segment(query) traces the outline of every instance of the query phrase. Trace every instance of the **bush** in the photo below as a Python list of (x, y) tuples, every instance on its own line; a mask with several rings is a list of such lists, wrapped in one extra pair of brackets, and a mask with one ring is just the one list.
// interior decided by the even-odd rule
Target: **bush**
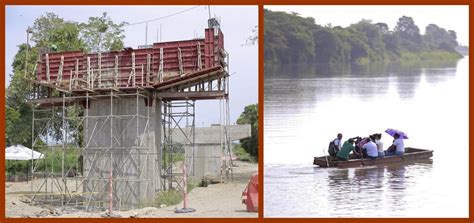
[(253, 157), (255, 157), (255, 159), (258, 159), (258, 104), (253, 104), (245, 107), (244, 110), (240, 116), (237, 121), (237, 124), (241, 125), (246, 124), (250, 124), (251, 126), (251, 136), (247, 138), (241, 139), (240, 142), (242, 146), (245, 150), (247, 152)]
[[(174, 189), (170, 189), (170, 190), (157, 193), (155, 197), (155, 205), (156, 207), (160, 207), (162, 205), (170, 206), (179, 204), (183, 199), (183, 195), (182, 191), (179, 191)], [(187, 187), (187, 191), (188, 193), (196, 187), (197, 187), (198, 183), (197, 181), (191, 180), (188, 179)]]
[(184, 161), (184, 154), (182, 153), (172, 153), (172, 157), (170, 159), (169, 154), (166, 154), (166, 156), (163, 156), (164, 165), (167, 166), (172, 162), (172, 164), (173, 164), (180, 161)]
[[(45, 154), (45, 158), (41, 160), (38, 160), (38, 165), (36, 171), (43, 171), (57, 173), (62, 173), (62, 148), (54, 148), (53, 150), (47, 149), (39, 152)], [(82, 168), (79, 166), (79, 162), (80, 148), (74, 148), (70, 147), (65, 149), (64, 166), (64, 172), (68, 171), (69, 169), (73, 169), (77, 166), (79, 171)]]
[[(61, 173), (62, 171), (62, 148), (55, 148), (52, 150), (49, 148), (44, 148), (37, 150), (46, 156), (42, 159), (36, 160), (34, 162), (35, 168), (35, 172), (44, 171), (44, 172)], [(31, 172), (31, 160), (10, 160), (5, 162), (6, 172), (6, 176), (14, 174), (16, 175), (27, 174)], [(80, 169), (78, 161), (79, 155), (79, 149), (70, 147), (65, 150), (64, 164), (64, 168), (65, 172), (71, 168), (75, 168), (76, 166)]]
[(238, 159), (242, 161), (251, 162), (256, 162), (256, 158), (252, 156), (247, 152), (245, 150), (241, 145), (242, 144), (235, 144), (233, 150)]
[(155, 200), (155, 204), (158, 208), (159, 207), (162, 205), (170, 206), (179, 204), (182, 200), (182, 193), (176, 190), (172, 189), (171, 190), (165, 191), (160, 192), (156, 194)]

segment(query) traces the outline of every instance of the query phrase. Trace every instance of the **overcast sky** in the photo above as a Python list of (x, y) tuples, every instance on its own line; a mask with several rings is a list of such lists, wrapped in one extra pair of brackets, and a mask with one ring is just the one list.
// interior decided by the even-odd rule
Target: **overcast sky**
[[(162, 40), (166, 41), (191, 39), (196, 36), (203, 37), (209, 15), (207, 6), (201, 6), (191, 9), (194, 6), (6, 6), (6, 86), (10, 83), (11, 66), (14, 56), (18, 50), (18, 45), (26, 42), (26, 30), (28, 26), (32, 26), (36, 18), (48, 12), (53, 12), (66, 20), (78, 22), (86, 22), (90, 16), (101, 16), (103, 12), (107, 12), (114, 22), (119, 23), (123, 21), (134, 23), (153, 19), (165, 16), (188, 9), (190, 10), (174, 16), (148, 24), (148, 43), (157, 42), (157, 29), (162, 25)], [(234, 123), (246, 105), (258, 103), (258, 45), (242, 46), (245, 42), (247, 37), (251, 35), (251, 30), (258, 25), (258, 6), (211, 6), (211, 14), (221, 19), (221, 29), (224, 34), (225, 49), (230, 53), (230, 71), (232, 75), (230, 81), (230, 102), (231, 122)], [(196, 103), (196, 126), (207, 126), (213, 123), (219, 123), (219, 101), (201, 101)], [(145, 43), (145, 24), (126, 26), (125, 31), (125, 46), (134, 48)]]
[(392, 31), (399, 18), (405, 15), (413, 18), (416, 25), (420, 28), (420, 32), (423, 34), (427, 25), (433, 23), (443, 28), (456, 31), (459, 43), (467, 46), (469, 38), (469, 25), (468, 21), (469, 15), (469, 10), (468, 6), (415, 6), (407, 5), (371, 6), (359, 5), (343, 6), (322, 5), (318, 6), (265, 6), (265, 8), (275, 11), (297, 12), (304, 17), (311, 17), (315, 18), (316, 23), (322, 25), (332, 24), (334, 26), (339, 26), (346, 27), (363, 19), (369, 19), (375, 22), (383, 22), (387, 24)]

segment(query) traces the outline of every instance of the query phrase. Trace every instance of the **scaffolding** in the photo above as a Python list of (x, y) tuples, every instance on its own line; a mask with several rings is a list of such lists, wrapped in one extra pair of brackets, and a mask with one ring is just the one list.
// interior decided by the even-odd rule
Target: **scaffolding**
[[(187, 165), (188, 174), (192, 176), (194, 171), (195, 135), (195, 102), (187, 100), (185, 101), (169, 101), (163, 102), (163, 130), (164, 134), (163, 147), (163, 158), (162, 171), (164, 174), (162, 177), (163, 183), (162, 181), (163, 190), (166, 190), (176, 188), (183, 190), (183, 175), (181, 165)], [(185, 139), (185, 142), (177, 142), (173, 140), (173, 135), (175, 135), (178, 134)]]
[[(43, 178), (31, 184), (31, 203), (44, 204), (87, 210), (123, 210), (151, 205), (157, 192), (173, 189), (186, 192), (186, 176), (194, 176), (196, 147), (195, 142), (195, 105), (198, 100), (219, 100), (221, 134), (221, 181), (226, 182), (232, 178), (232, 155), (229, 132), (229, 55), (223, 48), (223, 36), (218, 27), (206, 29), (206, 38), (166, 43), (155, 43), (152, 48), (138, 49), (126, 49), (122, 51), (85, 54), (81, 52), (43, 53), (38, 66), (34, 97), (29, 102), (33, 108), (32, 135), (32, 148), (43, 152), (48, 151), (44, 160), (32, 161), (32, 177)], [(173, 139), (176, 133), (187, 140), (179, 142)]]
[[(44, 152), (46, 147), (53, 154), (59, 151), (61, 155), (61, 169), (60, 174), (54, 169), (56, 160), (38, 160), (34, 166), (38, 166), (38, 162), (51, 162), (48, 169), (45, 163), (45, 170), (33, 169), (37, 176), (39, 171), (44, 180), (35, 188), (32, 183), (33, 196), (31, 202), (40, 203), (51, 203), (62, 206), (72, 206), (88, 210), (100, 208), (107, 204), (112, 203), (114, 208), (125, 209), (144, 205), (141, 201), (141, 190), (147, 190), (152, 184), (153, 169), (149, 167), (157, 161), (158, 152), (148, 149), (150, 138), (150, 117), (152, 108), (143, 104), (150, 98), (149, 92), (137, 90), (133, 92), (120, 92), (112, 91), (95, 95), (88, 93), (84, 96), (72, 96), (62, 93), (63, 103), (61, 107), (54, 106), (48, 107), (33, 107), (33, 131), (39, 131), (37, 136), (32, 143), (31, 147)], [(55, 125), (60, 125), (60, 136), (58, 141), (51, 140)], [(127, 110), (116, 104), (120, 100), (122, 104), (125, 99), (130, 104)], [(91, 104), (97, 108), (105, 108), (109, 111), (90, 109)], [(65, 164), (66, 161), (75, 161), (77, 165), (73, 166)], [(47, 140), (39, 140), (41, 136)], [(80, 134), (82, 128), (84, 134)], [(38, 143), (43, 141), (47, 144)], [(104, 103), (110, 105), (105, 107)], [(112, 194), (112, 199), (108, 198)]]

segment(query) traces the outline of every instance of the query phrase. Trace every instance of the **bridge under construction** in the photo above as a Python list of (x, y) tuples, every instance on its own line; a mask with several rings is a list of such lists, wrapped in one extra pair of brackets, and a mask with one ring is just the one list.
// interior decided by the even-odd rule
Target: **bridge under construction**
[[(42, 52), (36, 67), (35, 98), (29, 101), (33, 107), (32, 149), (60, 154), (61, 159), (47, 159), (32, 161), (32, 176), (40, 176), (45, 180), (31, 185), (32, 203), (56, 205), (88, 210), (112, 209), (121, 210), (144, 207), (153, 203), (156, 193), (172, 189), (186, 192), (186, 177), (194, 177), (196, 164), (195, 127), (195, 103), (199, 100), (219, 100), (219, 107), (214, 110), (220, 121), (220, 132), (214, 136), (220, 140), (218, 163), (220, 167), (218, 175), (222, 181), (230, 180), (232, 172), (232, 156), (229, 131), (229, 56), (224, 47), (224, 36), (216, 19), (209, 19), (203, 38), (179, 41), (159, 42), (136, 49), (128, 48), (111, 52), (85, 53), (81, 51), (65, 52)], [(39, 162), (51, 162), (47, 169), (41, 170), (35, 168)], [(73, 159), (79, 160), (75, 166), (67, 165)], [(214, 163), (217, 159), (208, 159)]]

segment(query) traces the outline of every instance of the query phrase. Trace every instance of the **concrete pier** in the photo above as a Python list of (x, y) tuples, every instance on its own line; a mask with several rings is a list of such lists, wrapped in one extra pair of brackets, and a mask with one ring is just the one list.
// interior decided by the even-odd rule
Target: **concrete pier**
[(99, 206), (107, 206), (109, 201), (110, 171), (112, 169), (113, 206), (120, 208), (134, 208), (152, 203), (156, 193), (160, 187), (160, 176), (159, 155), (161, 144), (161, 103), (153, 103), (153, 107), (145, 106), (145, 99), (141, 97), (111, 97), (114, 99), (103, 99), (91, 100), (86, 112), (88, 117), (85, 121), (86, 127), (84, 132), (87, 145), (83, 154), (83, 175), (86, 176), (83, 187), (88, 199), (87, 204)]
[[(201, 179), (204, 176), (216, 177), (220, 175), (222, 159), (224, 159), (223, 149), (221, 146), (221, 134), (223, 126), (217, 125), (213, 125), (209, 127), (195, 127), (195, 148), (194, 152), (189, 151), (187, 152), (188, 156), (194, 155), (194, 160), (192, 168), (191, 176), (197, 179)], [(229, 135), (231, 141), (239, 140), (245, 138), (250, 137), (251, 133), (251, 127), (248, 123), (244, 125), (230, 125), (228, 128)], [(173, 140), (176, 142), (185, 143), (186, 141), (183, 135), (176, 131), (173, 135)]]

